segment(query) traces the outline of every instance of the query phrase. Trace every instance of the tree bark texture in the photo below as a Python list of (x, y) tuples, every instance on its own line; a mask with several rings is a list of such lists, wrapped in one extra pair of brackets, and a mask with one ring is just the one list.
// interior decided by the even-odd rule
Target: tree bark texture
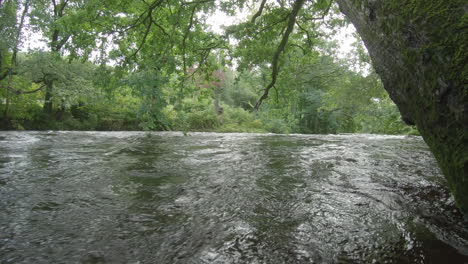
[(354, 25), (369, 51), (373, 64), (391, 98), (397, 105), (405, 122), (416, 125), (424, 139), (429, 146), (445, 176), (459, 208), (468, 218), (468, 72), (468, 57), (466, 46), (468, 42), (467, 21), (468, 4), (463, 0), (337, 0), (340, 9)]

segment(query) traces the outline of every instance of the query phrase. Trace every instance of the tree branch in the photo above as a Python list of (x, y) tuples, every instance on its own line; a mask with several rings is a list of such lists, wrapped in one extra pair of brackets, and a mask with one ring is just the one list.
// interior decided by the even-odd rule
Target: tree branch
[(145, 3), (148, 7), (148, 9), (143, 12), (135, 19), (133, 23), (129, 24), (126, 28), (118, 32), (125, 32), (130, 30), (140, 25), (145, 22), (154, 11), (154, 10), (162, 4), (164, 0), (155, 0), (153, 3), (149, 4)]
[[(151, 19), (150, 20), (147, 27), (144, 33), (143, 38), (140, 44), (137, 48), (133, 53), (133, 54), (128, 57), (127, 56), (127, 61), (131, 58), (136, 56), (137, 54), (141, 49), (145, 43), (150, 31), (151, 27), (153, 23), (153, 20), (151, 14), (149, 14), (147, 18)], [(150, 10), (149, 12), (151, 12)]]
[(251, 20), (251, 23), (255, 23), (256, 18), (258, 18), (262, 14), (264, 7), (266, 3), (266, 0), (262, 0), (261, 4), (258, 10), (253, 16)]
[(318, 17), (310, 17), (304, 16), (304, 20), (308, 21), (323, 20), (325, 17), (329, 12), (333, 3), (334, 3), (334, 1), (330, 1), (330, 3), (328, 5), (323, 11), (322, 15)]
[(152, 23), (158, 28), (162, 31), (165, 36), (170, 37), (170, 36), (162, 26), (158, 24), (153, 20), (152, 19)]
[[(11, 67), (15, 66), (17, 63), (17, 56), (18, 48), (20, 40), (21, 32), (24, 25), (25, 17), (28, 11), (29, 7), (29, 1), (27, 1), (24, 6), (24, 9), (21, 16), (20, 23), (17, 30), (15, 40), (15, 45), (13, 48), (13, 52), (11, 62)], [(10, 71), (11, 73), (11, 68)]]
[(195, 4), (197, 5), (211, 2), (215, 2), (215, 0), (200, 0), (200, 1), (184, 2), (182, 2), (182, 5), (190, 5)]
[(65, 44), (69, 39), (71, 36), (71, 34), (67, 34), (69, 35), (63, 37), (60, 41), (57, 40), (56, 44), (55, 48), (56, 46), (56, 50), (60, 50)]
[(287, 18), (290, 16), (285, 16), (285, 17), (277, 21), (266, 26), (262, 28), (257, 32), (254, 33), (257, 35), (274, 27), (275, 26), (284, 22), (289, 19)]
[(310, 45), (308, 46), (312, 46), (312, 41), (311, 37), (310, 32), (303, 27), (297, 22), (296, 21), (296, 25), (306, 34), (308, 44)]
[(283, 35), (282, 39), (273, 57), (272, 64), (272, 78), (270, 82), (265, 89), (263, 94), (255, 104), (255, 110), (258, 110), (263, 100), (265, 100), (268, 96), (270, 89), (275, 85), (279, 71), (279, 58), (285, 47), (288, 41), (290, 35), (293, 31), (297, 16), (304, 3), (305, 0), (296, 0), (293, 5), (292, 11), (289, 16), (288, 24), (286, 30)]
[(28, 91), (24, 91), (16, 89), (10, 86), (6, 86), (0, 85), (0, 87), (5, 88), (14, 93), (18, 95), (23, 94), (31, 94), (39, 91), (43, 89), (43, 88), (47, 86), (44, 84), (39, 87), (39, 88), (32, 90)]
[(183, 70), (185, 75), (186, 73), (187, 68), (186, 61), (186, 41), (190, 32), (190, 30), (193, 25), (195, 12), (196, 12), (197, 6), (195, 6), (192, 10), (189, 24), (184, 34), (182, 42), (183, 58)]

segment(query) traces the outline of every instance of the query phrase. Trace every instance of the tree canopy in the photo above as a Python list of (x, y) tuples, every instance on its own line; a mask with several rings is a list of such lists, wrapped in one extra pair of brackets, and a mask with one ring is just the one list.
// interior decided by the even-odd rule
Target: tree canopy
[[(60, 0), (20, 1), (6, 0), (1, 3), (0, 94), (2, 98), (2, 128), (25, 129), (88, 129), (111, 130), (128, 129), (241, 131), (287, 133), (293, 132), (310, 133), (366, 132), (373, 133), (417, 133), (415, 129), (404, 125), (396, 108), (386, 94), (378, 77), (369, 65), (369, 58), (358, 37), (348, 59), (339, 58), (339, 44), (330, 39), (330, 35), (347, 27), (348, 23), (340, 13), (336, 4), (330, 0), (309, 1), (265, 0), (260, 2), (243, 0), (217, 1), (212, 0), (174, 1), (120, 0), (116, 1), (80, 0)], [(245, 14), (245, 19), (227, 27), (220, 33), (211, 30), (207, 19), (216, 12), (223, 12), (228, 15)], [(28, 51), (25, 46), (40, 35), (47, 47)]]

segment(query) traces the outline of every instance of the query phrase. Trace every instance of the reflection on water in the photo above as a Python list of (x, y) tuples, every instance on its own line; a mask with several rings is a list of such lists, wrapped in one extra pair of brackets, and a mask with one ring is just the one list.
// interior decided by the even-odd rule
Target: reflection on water
[(182, 133), (98, 132), (2, 132), (0, 139), (0, 263), (448, 263), (468, 263), (468, 227), (455, 207), (435, 162), (423, 141), (417, 137), (362, 135), (273, 135), (194, 133), (184, 137)]

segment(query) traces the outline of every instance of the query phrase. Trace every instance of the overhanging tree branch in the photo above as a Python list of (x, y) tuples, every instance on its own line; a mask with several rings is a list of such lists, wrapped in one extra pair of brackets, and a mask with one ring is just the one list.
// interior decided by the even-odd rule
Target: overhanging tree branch
[(137, 48), (127, 59), (127, 61), (131, 58), (136, 56), (141, 49), (145, 43), (148, 36), (151, 28), (153, 24), (153, 20), (151, 14), (149, 14), (147, 18), (150, 20), (148, 24), (144, 33), (143, 38), (140, 44)]
[(296, 0), (293, 5), (292, 11), (289, 16), (287, 27), (284, 33), (281, 41), (273, 57), (272, 64), (272, 70), (271, 81), (264, 90), (263, 94), (255, 104), (255, 110), (258, 110), (263, 100), (265, 100), (268, 96), (270, 89), (275, 85), (279, 71), (279, 59), (281, 54), (284, 50), (289, 38), (289, 36), (292, 32), (294, 28), (296, 22), (296, 18), (299, 12), (303, 5), (305, 0)]
[(251, 23), (255, 23), (256, 18), (258, 18), (262, 14), (264, 7), (266, 3), (266, 0), (262, 0), (261, 4), (258, 10), (253, 16), (251, 20)]
[(277, 25), (282, 23), (286, 21), (287, 19), (288, 21), (289, 15), (282, 18), (277, 21), (270, 24), (262, 28), (255, 33), (255, 35), (257, 35), (265, 31), (269, 30)]
[(1, 88), (5, 88), (9, 90), (9, 91), (14, 93), (18, 95), (23, 94), (30, 94), (35, 93), (41, 90), (46, 87), (45, 83), (38, 88), (34, 89), (35, 90), (24, 91), (17, 89), (14, 88), (9, 85), (7, 86), (0, 85)]
[(143, 1), (147, 6), (147, 10), (146, 10), (139, 15), (132, 23), (126, 26), (119, 26), (123, 28), (123, 30), (112, 30), (110, 31), (111, 33), (116, 32), (122, 33), (127, 32), (146, 22), (148, 19), (153, 13), (155, 9), (163, 4), (164, 0), (155, 0), (153, 3), (149, 4), (144, 1)]

